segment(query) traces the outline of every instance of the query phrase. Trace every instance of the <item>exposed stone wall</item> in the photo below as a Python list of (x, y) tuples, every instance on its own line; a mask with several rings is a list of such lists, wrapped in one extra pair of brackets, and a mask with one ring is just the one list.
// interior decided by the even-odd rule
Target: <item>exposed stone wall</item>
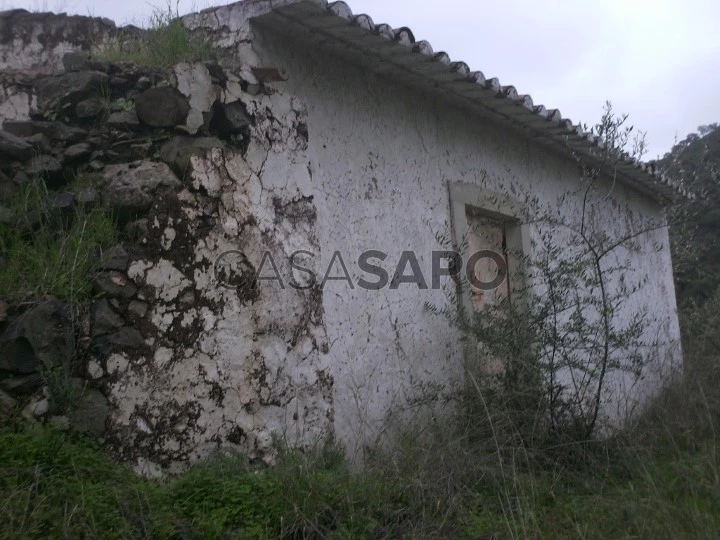
[(25, 10), (20, 9), (0, 12), (0, 119), (9, 120), (25, 120), (30, 117), (30, 113), (37, 105), (32, 83), (37, 77), (51, 75), (64, 69), (62, 59), (66, 53), (77, 51), (89, 53), (99, 50), (108, 40), (117, 36), (117, 29), (114, 22), (107, 19), (81, 16), (58, 15), (50, 13), (31, 13)]
[[(65, 363), (82, 357), (81, 376), (106, 405), (95, 436), (103, 436), (112, 452), (148, 476), (177, 470), (219, 448), (232, 447), (255, 459), (273, 460), (273, 436), (285, 437), (292, 444), (308, 445), (333, 430), (332, 377), (323, 352), (327, 352), (322, 295), (318, 290), (279, 289), (270, 285), (251, 290), (221, 286), (255, 268), (229, 256), (216, 267), (219, 254), (242, 249), (253, 261), (270, 252), (284, 275), (292, 275), (288, 255), (298, 249), (320, 250), (307, 154), (307, 112), (301, 100), (260, 81), (246, 63), (228, 71), (215, 64), (179, 64), (167, 71), (111, 64), (81, 52), (63, 56), (57, 74), (56, 49), (32, 59), (44, 69), (23, 71), (22, 92), (16, 92), (18, 78), (5, 80), (0, 146), (3, 193), (10, 197), (31, 177), (38, 176), (70, 205), (102, 205), (117, 216), (124, 241), (101, 260), (93, 283), (96, 294), (87, 323), (65, 320), (63, 328), (86, 346), (66, 355)], [(21, 400), (43, 384), (38, 375), (18, 392), (18, 381), (40, 367), (39, 361), (26, 370), (8, 362), (1, 365), (3, 388)], [(6, 322), (0, 321), (0, 344), (15, 351), (17, 321), (27, 317), (25, 309), (10, 306)], [(48, 419), (42, 391), (25, 410), (27, 415)], [(81, 175), (84, 187), (71, 191), (67, 181)], [(32, 349), (40, 345), (38, 333), (28, 337)], [(43, 20), (43, 29), (63, 22)], [(43, 73), (49, 65), (54, 75)]]
[(0, 12), (0, 71), (6, 73), (10, 71), (21, 71), (48, 75), (62, 68), (62, 58), (65, 53), (76, 51), (94, 52), (100, 49), (105, 41), (118, 33), (115, 23), (109, 19), (83, 16), (68, 16), (64, 14), (40, 13), (31, 13), (25, 10), (19, 9)]
[[(252, 121), (247, 149), (216, 147), (189, 158), (184, 188), (156, 199), (147, 217), (147, 232), (141, 239), (143, 253), (130, 264), (128, 275), (149, 309), (135, 324), (150, 340), (147, 347), (116, 352), (107, 358), (108, 392), (117, 412), (111, 418), (113, 444), (121, 455), (131, 459), (153, 455), (152, 461), (141, 461), (142, 467), (173, 467), (206, 456), (211, 449), (228, 445), (238, 448), (253, 458), (271, 459), (272, 435), (285, 435), (291, 443), (307, 444), (332, 429), (332, 379), (320, 351), (327, 348), (321, 294), (317, 291), (282, 291), (270, 284), (253, 290), (223, 288), (214, 277), (219, 254), (238, 249), (257, 262), (267, 250), (280, 265), (299, 247), (318, 249), (316, 212), (308, 187), (304, 106), (296, 99), (277, 91), (252, 96), (241, 91), (239, 81), (229, 80), (218, 91), (220, 104), (240, 103)], [(248, 263), (230, 258), (224, 263), (241, 265), (226, 271), (239, 276), (238, 270), (255, 271)], [(199, 63), (192, 71), (208, 76)]]

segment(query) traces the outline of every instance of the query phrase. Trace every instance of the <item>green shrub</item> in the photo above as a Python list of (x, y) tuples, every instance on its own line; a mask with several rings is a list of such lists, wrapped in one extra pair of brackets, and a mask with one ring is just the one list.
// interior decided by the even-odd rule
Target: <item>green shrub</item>
[(88, 300), (91, 294), (91, 276), (97, 265), (102, 250), (116, 242), (116, 228), (113, 218), (100, 208), (88, 210), (78, 206), (71, 211), (61, 211), (52, 207), (52, 198), (41, 179), (34, 179), (22, 188), (20, 195), (10, 204), (15, 218), (14, 223), (0, 224), (0, 256), (3, 260), (0, 270), (0, 298), (10, 303), (19, 303), (37, 300), (45, 295), (52, 295), (74, 306), (82, 304)]
[(201, 31), (190, 32), (182, 23), (177, 3), (174, 8), (169, 1), (164, 8), (156, 7), (150, 16), (147, 27), (140, 35), (126, 35), (106, 44), (101, 55), (106, 59), (113, 62), (130, 62), (144, 67), (165, 68), (170, 67), (179, 62), (193, 62), (206, 61), (215, 59), (217, 52), (205, 34)]
[(127, 468), (113, 463), (94, 442), (51, 430), (43, 431), (6, 428), (0, 430), (0, 518), (4, 525), (3, 536), (10, 538), (37, 538), (41, 537), (166, 538), (170, 536), (182, 538), (374, 538), (384, 529), (388, 537), (400, 536), (406, 505), (395, 483), (376, 475), (366, 475), (350, 472), (342, 459), (327, 460), (333, 446), (322, 446), (307, 454), (288, 450), (275, 468), (250, 467), (241, 456), (217, 456), (162, 484), (137, 477)]

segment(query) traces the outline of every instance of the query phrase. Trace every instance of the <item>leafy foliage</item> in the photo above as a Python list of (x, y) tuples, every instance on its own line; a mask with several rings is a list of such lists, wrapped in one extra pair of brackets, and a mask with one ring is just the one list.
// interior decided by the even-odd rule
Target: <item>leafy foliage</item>
[(676, 206), (671, 211), (671, 234), (677, 291), (680, 307), (692, 304), (701, 304), (713, 296), (720, 283), (720, 126), (712, 124), (699, 127), (699, 133), (693, 133), (675, 145), (659, 164), (671, 178), (682, 182), (696, 194), (696, 199)]
[(163, 484), (159, 484), (137, 477), (128, 469), (114, 463), (94, 443), (51, 430), (37, 431), (7, 428), (0, 430), (0, 456), (3, 466), (0, 476), (0, 511), (5, 538), (66, 537), (70, 536), (116, 538), (208, 538), (231, 537), (254, 538), (301, 538), (310, 537), (373, 538), (382, 523), (399, 534), (406, 505), (401, 486), (375, 475), (367, 477), (350, 472), (336, 446), (327, 443), (307, 455), (284, 450), (280, 463), (272, 469), (251, 467), (239, 456), (218, 456)]

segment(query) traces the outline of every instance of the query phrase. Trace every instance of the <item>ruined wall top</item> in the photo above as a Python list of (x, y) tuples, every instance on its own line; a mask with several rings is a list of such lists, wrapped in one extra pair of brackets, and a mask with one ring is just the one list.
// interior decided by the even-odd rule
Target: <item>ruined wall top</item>
[(113, 21), (105, 18), (49, 13), (32, 13), (22, 9), (0, 12), (0, 71), (7, 72), (25, 71), (37, 75), (53, 73), (62, 67), (62, 58), (65, 53), (79, 50), (91, 52), (98, 50), (108, 39), (117, 35), (118, 29)]

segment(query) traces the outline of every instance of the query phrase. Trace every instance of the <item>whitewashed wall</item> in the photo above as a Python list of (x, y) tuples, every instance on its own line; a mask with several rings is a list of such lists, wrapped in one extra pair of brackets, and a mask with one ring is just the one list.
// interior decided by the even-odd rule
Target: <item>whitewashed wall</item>
[[(553, 153), (524, 137), (389, 80), (353, 66), (318, 50), (295, 44), (272, 32), (256, 29), (255, 49), (265, 65), (286, 69), (290, 80), (281, 86), (302, 99), (308, 108), (309, 156), (315, 205), (318, 209), (318, 233), (325, 261), (337, 249), (352, 262), (364, 249), (378, 249), (397, 256), (407, 248), (418, 252), (422, 267), (430, 273), (430, 250), (439, 248), (434, 234), (445, 231), (449, 216), (448, 182), (474, 183), (493, 192), (525, 191), (537, 195), (541, 203), (553, 203), (561, 194), (581, 187), (577, 166), (569, 157)], [(398, 291), (352, 291), (342, 282), (327, 287), (324, 298), (330, 360), (335, 380), (334, 398), (336, 434), (351, 447), (382, 430), (395, 408), (403, 405), (418, 381), (451, 381), (459, 375), (462, 357), (458, 334), (441, 319), (423, 309), (426, 302), (442, 306), (445, 296), (437, 291), (418, 291), (414, 285), (402, 285)], [(606, 413), (619, 420), (660, 383), (658, 378), (680, 364), (679, 334), (667, 230), (661, 229), (641, 238), (641, 252), (631, 254), (633, 270), (627, 279), (650, 278), (642, 291), (627, 300), (625, 317), (645, 307), (654, 318), (649, 325), (647, 339), (658, 337), (661, 345), (644, 381), (619, 375), (608, 383)], [(655, 202), (616, 184), (609, 201), (595, 212), (600, 225), (621, 235), (647, 219), (663, 219), (663, 210)], [(578, 213), (580, 206), (578, 199), (566, 211)]]

